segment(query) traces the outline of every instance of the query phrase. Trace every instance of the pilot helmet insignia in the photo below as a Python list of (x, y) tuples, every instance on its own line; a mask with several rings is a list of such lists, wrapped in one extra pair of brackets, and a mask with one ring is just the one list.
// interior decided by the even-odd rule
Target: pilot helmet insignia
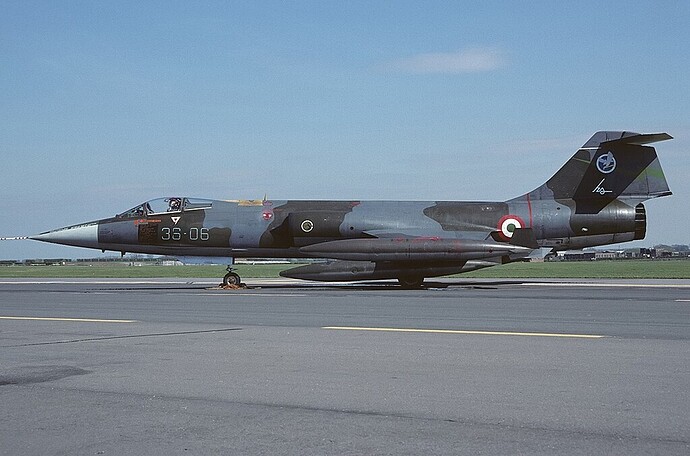
[(612, 152), (610, 151), (602, 155), (597, 158), (596, 163), (597, 168), (601, 173), (608, 174), (614, 171), (616, 167), (616, 160)]

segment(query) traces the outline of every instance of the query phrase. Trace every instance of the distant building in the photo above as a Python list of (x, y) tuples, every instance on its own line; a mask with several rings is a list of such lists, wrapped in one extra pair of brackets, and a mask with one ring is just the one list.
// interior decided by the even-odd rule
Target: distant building
[(594, 257), (595, 260), (607, 260), (620, 258), (618, 252), (615, 252), (606, 251), (602, 252), (595, 252)]
[(595, 260), (596, 253), (593, 251), (571, 250), (566, 250), (568, 251), (559, 252), (559, 256), (565, 261), (588, 261)]

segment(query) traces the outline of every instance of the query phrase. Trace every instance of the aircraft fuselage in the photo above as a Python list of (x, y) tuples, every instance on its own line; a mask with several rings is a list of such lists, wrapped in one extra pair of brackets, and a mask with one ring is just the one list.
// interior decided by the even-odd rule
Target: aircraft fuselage
[(330, 264), (311, 265), (283, 272), (286, 276), (319, 280), (356, 280), (376, 278), (399, 278), (405, 284), (419, 284), (423, 278), (466, 271), (524, 259), (540, 247), (561, 250), (610, 244), (645, 238), (646, 228), (645, 199), (671, 195), (654, 148), (646, 144), (672, 138), (665, 133), (649, 134), (604, 131), (596, 133), (545, 183), (528, 193), (503, 202), (415, 201), (241, 200), (216, 200), (176, 197), (151, 200), (113, 217), (51, 231), (30, 237), (36, 240), (112, 251), (183, 256), (314, 258), (337, 260)]

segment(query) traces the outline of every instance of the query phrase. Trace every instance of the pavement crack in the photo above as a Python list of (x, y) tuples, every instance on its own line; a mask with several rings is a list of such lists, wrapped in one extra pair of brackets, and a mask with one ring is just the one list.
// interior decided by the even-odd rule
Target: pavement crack
[(6, 345), (0, 346), (0, 348), (12, 348), (34, 346), (51, 345), (102, 341), (107, 340), (126, 339), (152, 337), (175, 336), (222, 332), (239, 331), (243, 328), (220, 328), (218, 329), (173, 332), (161, 333), (138, 334), (114, 336), (96, 337), (54, 341), (29, 343), (12, 345)]

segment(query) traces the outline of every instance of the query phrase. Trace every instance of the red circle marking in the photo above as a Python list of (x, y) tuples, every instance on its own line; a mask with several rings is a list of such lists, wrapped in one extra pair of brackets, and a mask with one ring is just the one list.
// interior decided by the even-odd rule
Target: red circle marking
[(505, 241), (509, 241), (512, 237), (513, 233), (512, 231), (508, 231), (507, 226), (503, 226), (509, 221), (513, 221), (514, 228), (522, 228), (527, 227), (523, 219), (516, 215), (509, 214), (502, 217), (499, 221), (497, 227), (499, 237)]

